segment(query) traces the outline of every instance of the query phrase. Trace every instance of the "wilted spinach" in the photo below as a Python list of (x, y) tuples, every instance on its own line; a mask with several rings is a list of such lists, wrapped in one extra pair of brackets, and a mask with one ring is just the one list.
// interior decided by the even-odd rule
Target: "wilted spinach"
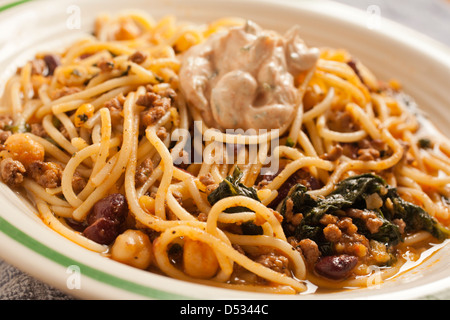
[[(212, 205), (225, 198), (233, 196), (245, 196), (251, 198), (255, 200), (260, 201), (257, 195), (256, 189), (252, 187), (248, 187), (243, 184), (240, 181), (243, 175), (240, 169), (236, 166), (232, 176), (229, 176), (224, 179), (215, 190), (208, 195), (208, 202)], [(241, 210), (233, 212), (241, 212)]]
[[(371, 174), (363, 174), (348, 178), (340, 182), (332, 193), (325, 197), (313, 199), (307, 192), (306, 186), (298, 185), (292, 188), (288, 197), (284, 201), (280, 212), (284, 216), (286, 212), (286, 202), (289, 197), (294, 203), (294, 212), (301, 212), (304, 217), (302, 221), (295, 229), (292, 235), (299, 239), (309, 238), (317, 243), (324, 254), (331, 254), (331, 244), (323, 236), (323, 226), (319, 220), (326, 214), (333, 214), (338, 210), (352, 208), (363, 210), (367, 210), (366, 198), (377, 192), (384, 204), (378, 209), (371, 209), (383, 222), (377, 233), (370, 234), (364, 223), (354, 218), (354, 222), (358, 227), (358, 232), (364, 235), (369, 239), (373, 239), (389, 245), (395, 245), (403, 240), (398, 227), (392, 220), (401, 219), (406, 223), (406, 232), (414, 232), (422, 230), (428, 231), (435, 237), (440, 240), (450, 237), (450, 230), (446, 228), (426, 212), (423, 208), (402, 199), (395, 188), (389, 186), (381, 177)], [(391, 206), (385, 204), (388, 199), (392, 202)]]
[[(225, 198), (235, 196), (243, 196), (251, 198), (260, 202), (255, 188), (246, 186), (242, 183), (240, 181), (243, 175), (240, 169), (236, 166), (232, 176), (229, 176), (224, 179), (215, 190), (210, 193), (207, 198), (210, 204), (213, 205), (219, 201)], [(242, 230), (244, 234), (262, 234), (262, 228), (249, 221), (241, 225)], [(245, 211), (249, 211), (251, 210), (244, 207), (238, 206), (236, 207), (227, 208), (224, 212), (227, 213), (236, 213)]]

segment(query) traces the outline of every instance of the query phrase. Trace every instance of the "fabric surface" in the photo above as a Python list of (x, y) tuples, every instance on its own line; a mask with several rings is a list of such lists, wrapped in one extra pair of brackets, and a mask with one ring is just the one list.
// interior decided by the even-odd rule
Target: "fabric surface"
[[(450, 46), (450, 4), (449, 0), (368, 0), (339, 0), (338, 2), (354, 6), (365, 11), (372, 10), (374, 5), (378, 7), (378, 13), (383, 17), (396, 21), (421, 32), (449, 46)], [(74, 298), (35, 279), (17, 269), (4, 261), (0, 260), (0, 300), (72, 300)], [(423, 299), (444, 300), (450, 299), (450, 291), (446, 291), (423, 297)], [(9, 2), (2, 0), (0, 6)]]
[(70, 300), (75, 299), (70, 296), (39, 281), (2, 260), (0, 260), (0, 300)]

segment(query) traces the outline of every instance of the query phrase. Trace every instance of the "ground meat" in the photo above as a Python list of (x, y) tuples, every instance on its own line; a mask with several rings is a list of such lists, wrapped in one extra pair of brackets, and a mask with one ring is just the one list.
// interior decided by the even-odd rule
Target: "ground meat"
[(285, 220), (287, 221), (291, 219), (293, 215), (293, 211), (294, 203), (292, 199), (290, 198), (288, 198), (285, 203)]
[(126, 99), (124, 95), (122, 93), (115, 97), (109, 100), (104, 103), (104, 107), (108, 108), (110, 112), (111, 118), (111, 122), (113, 126), (121, 125), (123, 121), (123, 115), (122, 113), (123, 109), (123, 105)]
[(136, 51), (136, 52), (132, 54), (129, 58), (129, 60), (137, 64), (141, 64), (142, 63), (146, 60), (147, 57), (148, 56), (140, 51)]
[(13, 120), (11, 116), (9, 115), (0, 115), (0, 129), (4, 130), (13, 124)]
[(171, 106), (171, 98), (163, 97), (153, 92), (147, 92), (146, 94), (142, 95), (137, 99), (136, 104), (145, 107), (145, 110), (141, 112), (141, 122), (145, 127), (150, 126), (154, 124), (158, 121), (164, 116)]
[(77, 93), (81, 91), (81, 89), (77, 87), (70, 87), (64, 86), (63, 88), (55, 90), (51, 95), (51, 98), (54, 100), (58, 99), (64, 96), (71, 95)]
[[(174, 89), (173, 89), (169, 86), (165, 86), (167, 87), (160, 87), (157, 92), (159, 96), (167, 98), (169, 98), (173, 101), (174, 101), (177, 95)], [(146, 90), (149, 92), (154, 92), (154, 90), (153, 85), (150, 84), (146, 86)]]
[[(339, 253), (343, 253), (360, 257), (364, 256), (367, 254), (369, 246), (369, 240), (363, 235), (357, 233), (358, 229), (350, 216), (357, 218), (368, 219), (363, 221), (371, 220), (373, 216), (369, 214), (365, 216), (365, 214), (354, 211), (350, 214), (346, 213), (350, 210), (355, 210), (357, 209), (350, 209), (346, 212), (339, 212), (340, 216), (336, 216), (329, 214), (323, 216), (320, 221), (321, 224), (325, 225), (323, 232), (325, 239), (333, 243), (335, 250)], [(371, 224), (372, 220), (368, 223)], [(370, 226), (374, 228), (374, 225)], [(357, 210), (359, 211), (364, 212), (361, 210)]]
[(155, 107), (148, 110), (142, 113), (142, 123), (146, 126), (150, 126), (154, 124), (158, 121), (165, 115), (169, 108), (169, 106), (165, 104), (164, 105)]
[(34, 123), (30, 125), (31, 129), (31, 133), (37, 136), (42, 137), (44, 138), (48, 136), (48, 135), (42, 124), (38, 123)]
[(354, 123), (352, 116), (346, 111), (344, 111), (338, 110), (334, 112), (333, 116), (329, 117), (328, 123), (327, 124), (330, 129), (334, 131), (341, 132), (351, 132), (359, 130), (359, 126), (358, 125)]
[(183, 204), (183, 196), (180, 192), (175, 190), (175, 191), (172, 192), (173, 195), (176, 201), (181, 205)]
[(358, 147), (364, 149), (372, 148), (379, 151), (386, 150), (386, 143), (383, 141), (379, 139), (375, 139), (371, 140), (367, 139), (362, 139), (362, 140), (358, 142)]
[(383, 223), (382, 219), (377, 216), (374, 212), (367, 210), (351, 209), (349, 209), (346, 211), (349, 217), (360, 219), (364, 221), (366, 226), (370, 232), (371, 234), (376, 233), (380, 230), (379, 229), (383, 224)]
[(51, 162), (35, 161), (30, 164), (28, 171), (29, 176), (33, 179), (44, 188), (55, 188), (61, 185), (62, 172), (62, 167), (55, 163)]
[(12, 134), (11, 131), (5, 131), (1, 129), (0, 130), (0, 143), (3, 144), (6, 142), (6, 141), (11, 135)]
[(20, 161), (14, 160), (10, 158), (5, 158), (0, 163), (0, 168), (1, 176), (4, 182), (8, 185), (12, 187), (16, 187), (22, 183), (23, 181), (26, 170), (24, 166)]
[(203, 185), (208, 186), (214, 184), (215, 184), (215, 180), (214, 180), (212, 175), (210, 173), (206, 173), (208, 174), (202, 175), (199, 178), (199, 180)]
[(343, 155), (351, 159), (357, 159), (358, 155), (358, 147), (356, 143), (342, 143), (341, 145), (343, 149)]
[(200, 212), (197, 217), (198, 220), (202, 222), (206, 222), (208, 217), (208, 214), (206, 213)]
[(327, 240), (332, 242), (336, 242), (340, 240), (342, 236), (342, 232), (338, 227), (336, 224), (328, 224), (323, 230), (324, 235)]
[(317, 244), (313, 241), (309, 239), (304, 239), (299, 242), (299, 243), (302, 253), (306, 259), (308, 263), (314, 263), (318, 260), (320, 256), (320, 252)]
[(75, 172), (72, 179), (72, 187), (75, 193), (76, 194), (80, 193), (86, 186), (87, 183), (85, 179), (77, 172)]
[(291, 232), (294, 232), (296, 227), (300, 224), (303, 219), (303, 215), (300, 213), (295, 213), (293, 212), (294, 204), (291, 198), (286, 199), (285, 207), (284, 222), (286, 223), (285, 227)]
[(277, 272), (282, 273), (289, 275), (289, 267), (288, 269), (289, 262), (288, 258), (282, 255), (278, 255), (274, 253), (268, 253), (270, 254), (265, 254), (258, 256), (255, 260), (255, 262), (262, 264), (262, 265), (271, 269)]
[(113, 70), (114, 68), (114, 63), (112, 60), (102, 59), (102, 60), (98, 62), (97, 66), (101, 71), (103, 73), (109, 72)]
[(404, 234), (405, 230), (406, 224), (403, 220), (404, 219), (394, 219), (393, 222), (395, 224), (399, 227), (399, 230), (401, 234)]
[(165, 127), (161, 127), (157, 129), (156, 134), (160, 140), (164, 141), (167, 137), (168, 135), (167, 131)]
[(308, 264), (312, 265), (317, 262), (321, 254), (318, 246), (313, 240), (307, 239), (303, 239), (299, 241), (294, 237), (289, 237), (288, 240), (289, 243), (302, 254)]
[(377, 150), (373, 148), (369, 148), (367, 149), (359, 149), (357, 153), (358, 157), (357, 158), (358, 160), (367, 161), (372, 161), (377, 159), (380, 158), (380, 152)]
[(324, 155), (320, 157), (325, 160), (331, 161), (335, 161), (339, 159), (343, 153), (343, 149), (342, 146), (338, 145), (336, 145), (331, 149), (329, 153), (324, 154)]
[(343, 233), (343, 234), (339, 242), (335, 243), (336, 252), (350, 255), (358, 257), (363, 257), (367, 255), (369, 247), (369, 240), (363, 235), (357, 233), (350, 235)]
[(136, 187), (140, 187), (141, 186), (146, 182), (153, 172), (153, 163), (150, 157), (144, 160), (139, 166), (136, 170), (135, 179), (136, 183)]
[(335, 216), (331, 214), (326, 214), (320, 219), (320, 223), (324, 225), (332, 224), (336, 224), (336, 223), (338, 220), (339, 219)]
[(370, 161), (378, 159), (382, 157), (388, 152), (388, 148), (384, 142), (378, 139), (371, 140), (367, 139), (364, 139), (356, 143), (344, 143), (341, 145), (343, 149), (343, 154), (348, 157), (354, 159), (365, 161)]
[(336, 224), (341, 230), (345, 231), (348, 235), (352, 235), (356, 233), (358, 229), (357, 228), (355, 224), (354, 226), (352, 219), (348, 217), (340, 217), (337, 222)]
[(154, 102), (158, 100), (160, 97), (159, 95), (153, 92), (146, 92), (146, 94), (139, 96), (136, 102), (136, 104), (137, 104), (144, 107), (149, 108), (153, 107)]

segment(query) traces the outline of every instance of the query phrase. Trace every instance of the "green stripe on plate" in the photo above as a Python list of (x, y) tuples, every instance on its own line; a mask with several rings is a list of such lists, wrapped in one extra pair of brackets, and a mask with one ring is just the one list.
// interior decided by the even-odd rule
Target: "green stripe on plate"
[(24, 3), (32, 1), (33, 0), (21, 0), (19, 1), (11, 2), (11, 3), (4, 5), (0, 6), (0, 12), (4, 11), (8, 9)]
[(56, 263), (65, 267), (72, 265), (76, 265), (80, 267), (82, 274), (100, 282), (104, 283), (123, 290), (141, 295), (145, 297), (156, 299), (175, 299), (179, 300), (184, 299), (191, 299), (191, 298), (174, 294), (145, 286), (123, 279), (117, 277), (83, 264), (64, 255), (46, 246), (18, 229), (0, 216), (0, 231), (24, 246), (46, 258)]
[[(123, 290), (141, 295), (145, 297), (157, 299), (191, 299), (188, 297), (182, 296), (144, 286), (130, 281), (125, 280), (88, 266), (70, 258), (46, 246), (23, 232), (15, 227), (3, 218), (0, 216), (0, 231), (22, 245), (48, 259), (60, 265), (65, 266), (75, 265), (79, 266), (82, 271), (83, 275), (87, 276), (98, 281), (115, 287)], [(6, 10), (25, 3), (33, 1), (34, 0), (21, 0), (0, 6), (0, 13)]]

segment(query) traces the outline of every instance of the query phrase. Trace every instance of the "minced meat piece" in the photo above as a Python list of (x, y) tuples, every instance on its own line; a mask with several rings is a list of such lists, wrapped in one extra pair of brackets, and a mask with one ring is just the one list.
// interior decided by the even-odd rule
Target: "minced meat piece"
[(122, 93), (117, 96), (109, 100), (104, 103), (104, 107), (108, 108), (110, 112), (112, 125), (114, 126), (121, 125), (123, 122), (123, 105), (126, 99), (124, 95)]
[(0, 163), (0, 168), (1, 176), (4, 182), (8, 185), (12, 187), (16, 187), (22, 183), (23, 181), (26, 170), (24, 166), (20, 161), (14, 160), (10, 158), (4, 158)]
[(13, 120), (11, 116), (9, 115), (0, 115), (0, 129), (4, 130), (8, 130), (6, 129), (9, 125), (10, 127), (13, 123)]
[(141, 112), (141, 121), (144, 126), (150, 126), (154, 124), (158, 121), (164, 116), (171, 106), (171, 99), (166, 97), (162, 97), (154, 92), (147, 92), (146, 94), (142, 95), (137, 99), (136, 104), (145, 107), (145, 110)]
[(72, 178), (72, 187), (75, 193), (77, 194), (83, 190), (86, 187), (87, 183), (85, 179), (77, 172), (75, 172)]
[(288, 240), (289, 243), (302, 254), (305, 259), (307, 263), (312, 265), (317, 262), (321, 254), (318, 246), (317, 243), (310, 239), (303, 239), (299, 241), (297, 239), (293, 237), (289, 237)]
[(34, 123), (30, 125), (31, 129), (31, 133), (37, 136), (42, 137), (44, 138), (48, 136), (48, 135), (42, 124), (38, 123)]
[(12, 134), (11, 131), (5, 131), (1, 129), (0, 130), (0, 143), (3, 144), (6, 142), (6, 141), (11, 135)]
[(211, 173), (206, 173), (208, 174), (202, 175), (199, 178), (199, 180), (203, 185), (208, 186), (216, 183)]
[(147, 56), (146, 54), (140, 51), (136, 51), (136, 52), (132, 54), (129, 58), (129, 60), (137, 64), (141, 64), (142, 63), (146, 60)]
[(278, 255), (274, 253), (268, 253), (270, 254), (265, 254), (261, 255), (255, 259), (255, 262), (262, 264), (262, 265), (271, 269), (277, 272), (282, 273), (289, 275), (289, 270), (288, 268), (289, 262), (288, 258), (282, 255)]
[(150, 157), (148, 157), (142, 162), (136, 170), (135, 179), (136, 183), (136, 187), (140, 187), (141, 186), (146, 182), (153, 172), (153, 163)]
[(70, 95), (77, 93), (81, 91), (81, 88), (75, 87), (70, 87), (64, 86), (63, 88), (59, 89), (58, 89), (51, 94), (51, 98), (54, 100), (58, 99), (65, 96)]
[(35, 161), (30, 164), (29, 169), (29, 175), (40, 185), (45, 188), (55, 188), (61, 185), (62, 172), (62, 167), (55, 163), (51, 162)]

